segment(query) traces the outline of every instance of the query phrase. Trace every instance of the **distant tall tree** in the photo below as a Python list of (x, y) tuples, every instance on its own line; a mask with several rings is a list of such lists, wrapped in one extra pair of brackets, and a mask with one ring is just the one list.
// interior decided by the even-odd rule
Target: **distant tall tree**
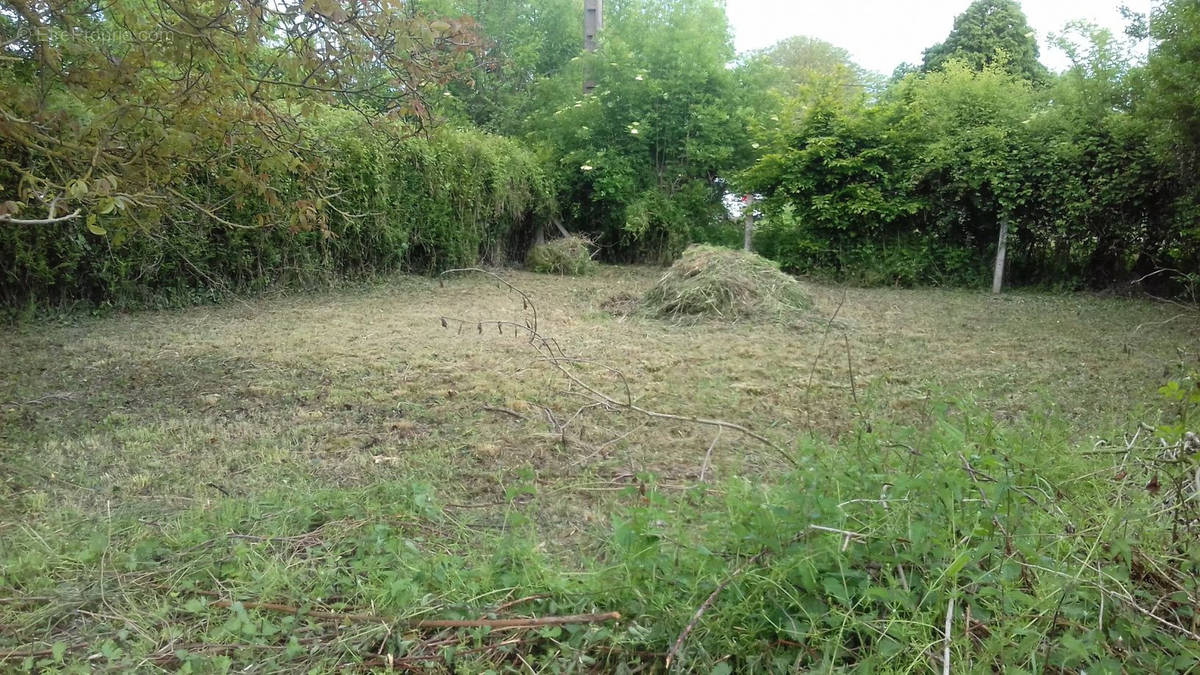
[(1039, 51), (1034, 32), (1020, 6), (1015, 0), (976, 0), (955, 20), (953, 29), (945, 41), (929, 48), (924, 53), (923, 70), (927, 72), (941, 69), (949, 60), (962, 59), (977, 71), (994, 63), (1002, 63), (1009, 72), (1037, 83), (1045, 82), (1048, 78), (1048, 71), (1038, 59)]
[(1149, 94), (1143, 102), (1142, 114), (1151, 120), (1161, 132), (1161, 144), (1166, 155), (1174, 164), (1180, 178), (1178, 189), (1180, 193), (1176, 202), (1178, 250), (1192, 250), (1193, 258), (1185, 263), (1195, 270), (1200, 262), (1200, 94), (1200, 19), (1200, 3), (1196, 0), (1168, 0), (1151, 15), (1149, 29), (1155, 44), (1146, 68), (1149, 82)]
[(862, 89), (881, 85), (882, 77), (865, 70), (854, 63), (846, 50), (819, 39), (803, 36), (795, 36), (781, 41), (769, 47), (749, 53), (741, 61), (746, 66), (766, 66), (758, 80), (757, 85), (770, 88), (789, 98), (808, 98), (824, 95), (848, 99), (856, 98)]
[(444, 16), (469, 16), (476, 21), (483, 38), (483, 50), (469, 77), (448, 86), (454, 98), (441, 101), (441, 109), (452, 115), (456, 108), (472, 122), (488, 130), (508, 134), (520, 133), (524, 119), (535, 112), (530, 90), (538, 81), (559, 71), (581, 52), (580, 21), (583, 4), (580, 0), (422, 0), (421, 10)]

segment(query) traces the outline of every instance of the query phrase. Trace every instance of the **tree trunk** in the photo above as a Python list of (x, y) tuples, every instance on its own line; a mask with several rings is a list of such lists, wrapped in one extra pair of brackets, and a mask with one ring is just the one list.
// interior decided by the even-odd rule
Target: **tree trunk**
[(754, 230), (754, 207), (755, 200), (753, 195), (749, 195), (746, 199), (743, 213), (744, 223), (744, 250), (748, 252), (752, 252), (752, 241)]
[(1004, 279), (1004, 274), (1009, 223), (1007, 217), (1002, 217), (994, 268), (992, 292), (997, 295), (1002, 291)]

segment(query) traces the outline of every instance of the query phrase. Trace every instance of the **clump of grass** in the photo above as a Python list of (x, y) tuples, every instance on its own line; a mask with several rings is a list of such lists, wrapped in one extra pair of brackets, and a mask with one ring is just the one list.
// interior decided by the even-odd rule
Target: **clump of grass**
[(592, 242), (582, 236), (568, 236), (533, 246), (527, 257), (526, 264), (529, 270), (537, 273), (576, 276), (584, 275), (594, 270), (596, 264), (592, 257)]
[(706, 317), (728, 320), (751, 318), (778, 318), (808, 309), (813, 305), (798, 281), (780, 271), (774, 262), (752, 253), (705, 245), (692, 245), (682, 255), (642, 298), (643, 309), (655, 316), (677, 318), (681, 316)]

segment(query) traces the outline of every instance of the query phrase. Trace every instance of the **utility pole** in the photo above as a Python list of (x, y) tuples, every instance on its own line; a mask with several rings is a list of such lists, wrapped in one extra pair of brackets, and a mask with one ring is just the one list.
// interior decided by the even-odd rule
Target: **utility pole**
[[(598, 33), (603, 29), (603, 0), (584, 0), (584, 50), (589, 53), (594, 52), (597, 46)], [(586, 73), (583, 88), (585, 95), (595, 89), (596, 83), (590, 78), (590, 73)]]

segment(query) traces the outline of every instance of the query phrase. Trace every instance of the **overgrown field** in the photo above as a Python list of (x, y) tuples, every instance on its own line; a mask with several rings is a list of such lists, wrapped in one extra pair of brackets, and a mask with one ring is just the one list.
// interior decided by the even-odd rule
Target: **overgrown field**
[[(1191, 493), (1198, 449), (1181, 440), (1200, 358), (1196, 314), (1183, 307), (1110, 297), (806, 287), (816, 306), (805, 318), (777, 323), (669, 322), (628, 309), (662, 271), (607, 267), (579, 279), (502, 272), (531, 302), (482, 274), (406, 279), (331, 293), (8, 328), (0, 341), (0, 670), (262, 672), (375, 668), (440, 672), (652, 672), (672, 668), (702, 672), (941, 672), (947, 654), (954, 672), (1195, 672), (1200, 666), (1200, 508)], [(727, 427), (646, 416), (637, 409), (744, 425), (762, 440)], [(562, 625), (494, 621), (612, 613)], [(492, 625), (448, 627), (428, 621), (478, 619)], [(534, 320), (547, 349), (529, 345)]]

